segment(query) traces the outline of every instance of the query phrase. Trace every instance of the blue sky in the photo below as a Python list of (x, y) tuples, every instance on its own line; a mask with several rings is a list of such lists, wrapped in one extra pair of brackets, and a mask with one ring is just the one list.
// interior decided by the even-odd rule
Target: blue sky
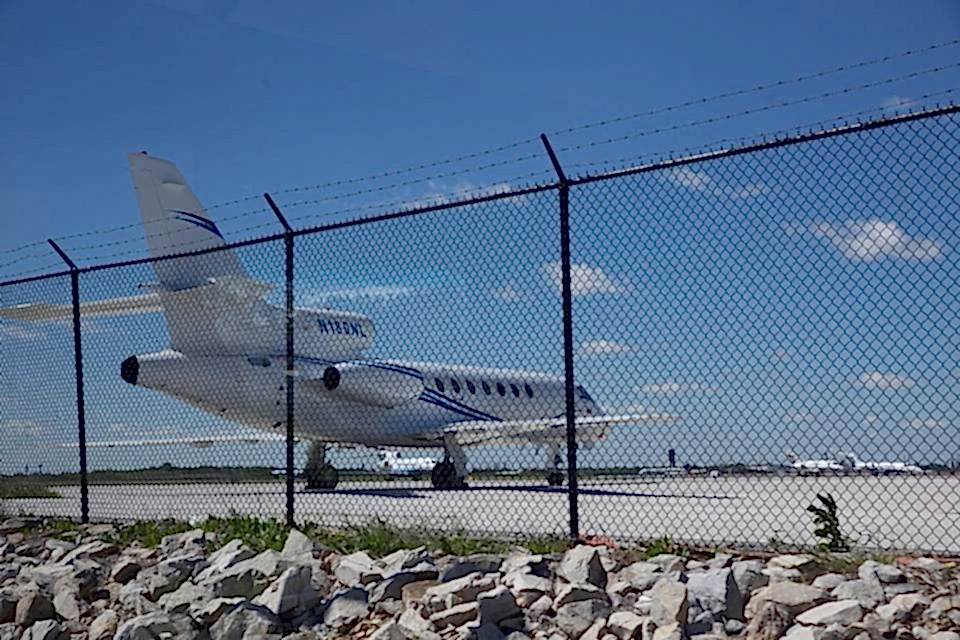
[[(428, 3), (270, 6), (251, 2), (104, 3), (95, 5), (6, 3), (0, 11), (0, 36), (7, 51), (0, 69), (10, 99), (0, 103), (2, 189), (7, 195), (0, 249), (137, 222), (125, 153), (140, 149), (176, 161), (207, 205), (252, 194), (353, 178), (458, 156), (550, 132), (570, 173), (691, 146), (826, 120), (838, 114), (885, 109), (960, 85), (957, 69), (843, 95), (654, 135), (645, 132), (956, 63), (958, 46), (761, 93), (566, 134), (557, 130), (952, 40), (960, 27), (960, 8), (953, 2), (744, 3), (662, 6), (610, 2), (587, 11), (573, 3)], [(687, 414), (695, 423), (679, 437), (660, 431), (649, 448), (632, 433), (594, 454), (598, 463), (655, 462), (668, 443), (677, 443), (691, 461), (777, 460), (783, 445), (818, 455), (841, 444), (868, 454), (924, 459), (956, 457), (957, 337), (947, 328), (957, 312), (955, 292), (942, 301), (959, 272), (949, 245), (958, 238), (953, 211), (922, 195), (907, 211), (885, 180), (871, 177), (873, 200), (852, 201), (842, 175), (874, 157), (853, 149), (831, 178), (833, 189), (816, 190), (817, 160), (825, 148), (808, 155), (706, 166), (622, 184), (591, 200), (587, 189), (574, 214), (574, 247), (586, 287), (577, 298), (579, 363), (583, 379), (609, 407), (637, 406)], [(484, 210), (303, 241), (301, 302), (329, 301), (375, 315), (383, 337), (375, 355), (559, 370), (559, 305), (549, 267), (557, 258), (550, 196), (533, 196)], [(350, 216), (425, 197), (447, 197), (489, 185), (505, 188), (552, 177), (535, 141), (498, 153), (382, 180), (278, 195), (288, 215), (302, 224)], [(222, 432), (227, 426), (118, 382), (115, 363), (127, 355), (164, 346), (159, 319), (91, 323), (88, 403), (94, 436), (175, 434), (198, 429)], [(71, 421), (72, 399), (56, 391), (70, 386), (69, 335), (65, 328), (8, 327), (3, 343), (5, 418), (21, 431), (17, 447), (64, 441), (61, 425)], [(80, 262), (143, 256), (142, 230), (136, 226), (63, 240)], [(212, 210), (230, 240), (277, 230), (258, 199)], [(89, 297), (126, 294), (153, 276), (144, 267), (90, 278)], [(0, 276), (58, 264), (43, 246), (0, 255)], [(13, 291), (3, 302), (66, 299), (61, 282)], [(260, 265), (279, 256), (275, 247), (244, 251), (247, 264)], [(916, 165), (946, 173), (932, 150), (912, 158)], [(281, 465), (273, 450), (248, 453), (245, 461)], [(885, 239), (864, 256), (855, 242), (878, 232)], [(158, 463), (176, 454), (161, 452), (118, 464)], [(69, 454), (48, 450), (49, 466), (71, 466)], [(649, 236), (635, 227), (640, 216), (657, 223)], [(658, 203), (637, 204), (651, 188), (661, 195)], [(706, 298), (717, 304), (683, 316)], [(117, 457), (93, 460), (99, 466), (118, 465)], [(617, 189), (627, 206), (609, 206)], [(631, 133), (622, 143), (591, 144)], [(890, 446), (907, 432), (910, 446)], [(771, 268), (770, 255), (788, 262)], [(191, 453), (197, 461), (219, 454)], [(728, 224), (746, 210), (746, 222)]]

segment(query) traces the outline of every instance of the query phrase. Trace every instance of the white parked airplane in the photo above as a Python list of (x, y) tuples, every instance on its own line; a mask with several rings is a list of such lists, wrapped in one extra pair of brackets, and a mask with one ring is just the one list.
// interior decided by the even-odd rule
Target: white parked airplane
[(875, 475), (923, 474), (926, 472), (917, 465), (894, 461), (877, 461), (875, 462), (862, 460), (852, 453), (841, 454), (841, 462), (848, 468), (858, 472), (866, 472)]
[[(468, 471), (463, 447), (490, 444), (534, 444), (546, 449), (548, 483), (562, 484), (559, 450), (565, 442), (565, 398), (563, 377), (526, 371), (460, 365), (377, 359), (363, 354), (375, 342), (374, 322), (368, 317), (348, 311), (300, 308), (295, 310), (296, 383), (295, 438), (313, 443), (304, 473), (311, 488), (334, 488), (339, 480), (337, 470), (325, 460), (327, 443), (355, 444), (372, 447), (443, 447), (444, 459), (432, 466), (432, 483), (439, 488), (463, 488)], [(85, 317), (163, 312), (170, 340), (165, 350), (132, 356), (121, 362), (120, 375), (126, 383), (158, 391), (210, 413), (268, 433), (275, 439), (285, 429), (285, 311), (263, 300), (274, 287), (249, 276), (174, 164), (139, 152), (128, 156), (157, 283), (142, 286), (146, 294), (81, 304)], [(578, 441), (588, 447), (605, 436), (614, 424), (667, 423), (675, 417), (656, 414), (604, 415), (585, 388), (578, 386), (575, 410)], [(0, 310), (0, 317), (31, 321), (71, 318), (70, 306), (36, 303)], [(154, 443), (141, 439), (130, 446), (146, 446)], [(169, 257), (185, 251), (195, 252), (185, 257)]]
[(427, 456), (421, 457), (404, 457), (397, 451), (381, 450), (378, 454), (379, 467), (392, 476), (417, 476), (431, 473), (439, 460)]
[(839, 462), (835, 460), (827, 458), (823, 459), (800, 459), (792, 450), (785, 450), (785, 455), (790, 463), (790, 467), (800, 475), (818, 475), (822, 473), (836, 474), (845, 472), (849, 469)]

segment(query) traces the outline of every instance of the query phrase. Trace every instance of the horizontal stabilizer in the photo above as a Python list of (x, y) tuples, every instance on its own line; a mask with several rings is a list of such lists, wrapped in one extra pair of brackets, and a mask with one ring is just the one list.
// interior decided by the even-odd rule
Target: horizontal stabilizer
[[(458, 443), (465, 446), (492, 443), (506, 443), (527, 444), (562, 439), (566, 437), (566, 417), (551, 418), (507, 421), (469, 421), (453, 423), (447, 426), (436, 438), (442, 438), (444, 434), (454, 434)], [(590, 443), (603, 438), (609, 428), (617, 425), (634, 424), (652, 425), (657, 424), (668, 424), (679, 420), (678, 416), (667, 414), (625, 414), (604, 416), (577, 416), (575, 420), (578, 441)]]
[[(119, 441), (102, 441), (85, 443), (87, 448), (114, 448), (160, 446), (190, 446), (198, 448), (208, 448), (216, 444), (235, 443), (257, 444), (266, 442), (285, 441), (285, 437), (278, 434), (255, 434), (245, 435), (231, 435), (190, 438), (151, 439)], [(79, 443), (65, 443), (58, 447), (74, 449), (79, 448)]]

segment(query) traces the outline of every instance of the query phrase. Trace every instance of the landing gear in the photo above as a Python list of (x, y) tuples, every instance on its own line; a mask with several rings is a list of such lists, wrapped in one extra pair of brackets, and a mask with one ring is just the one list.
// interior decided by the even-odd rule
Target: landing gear
[(434, 487), (438, 489), (461, 489), (467, 487), (466, 478), (466, 458), (462, 449), (455, 439), (452, 434), (446, 434), (443, 439), (445, 454), (444, 459), (436, 464), (431, 473), (431, 480)]
[(337, 469), (326, 461), (326, 444), (321, 442), (314, 442), (311, 446), (303, 473), (307, 489), (315, 489), (331, 490), (335, 488), (339, 481), (339, 474)]
[(565, 475), (561, 468), (563, 460), (561, 456), (558, 444), (549, 444), (547, 450), (547, 470), (546, 479), (549, 486), (554, 487), (563, 486)]

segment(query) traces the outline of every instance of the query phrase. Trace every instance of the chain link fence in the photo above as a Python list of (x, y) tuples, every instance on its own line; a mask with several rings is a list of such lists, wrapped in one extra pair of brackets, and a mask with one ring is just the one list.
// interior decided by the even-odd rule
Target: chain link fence
[[(182, 247), (182, 255), (85, 268), (0, 284), (2, 355), (2, 510), (99, 520), (250, 514), (337, 526), (383, 521), (399, 526), (496, 535), (608, 536), (619, 541), (669, 537), (689, 543), (803, 547), (816, 542), (808, 507), (822, 493), (835, 497), (842, 528), (853, 543), (870, 548), (960, 551), (958, 274), (958, 108), (950, 107), (571, 180), (546, 143), (559, 177), (554, 183), (272, 236), (226, 246)], [(270, 204), (285, 223), (283, 198)], [(172, 274), (190, 281), (169, 288)]]

